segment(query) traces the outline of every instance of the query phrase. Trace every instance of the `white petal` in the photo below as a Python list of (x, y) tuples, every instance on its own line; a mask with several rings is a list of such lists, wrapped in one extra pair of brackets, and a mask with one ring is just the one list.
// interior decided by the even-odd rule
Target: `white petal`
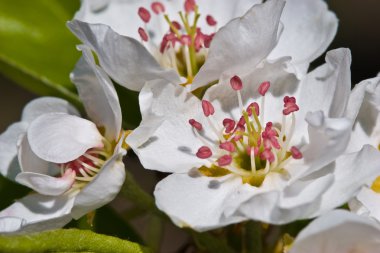
[(370, 220), (342, 210), (335, 210), (315, 220), (310, 224), (298, 235), (291, 248), (290, 253), (302, 253), (306, 252), (319, 253), (326, 253), (335, 252), (339, 253), (354, 252), (360, 252), (373, 253), (377, 252), (380, 245), (380, 243), (378, 239), (380, 235), (380, 229), (378, 225)]
[(224, 209), (229, 197), (233, 192), (238, 191), (242, 183), (240, 177), (227, 176), (220, 178), (211, 178), (198, 175), (193, 177), (185, 174), (173, 174), (160, 181), (157, 185), (154, 193), (156, 200), (156, 206), (170, 216), (170, 217), (175, 224), (181, 227), (190, 227), (195, 230), (199, 231), (203, 231), (242, 221), (244, 218), (240, 216), (230, 216), (226, 217), (224, 214)]
[(162, 69), (150, 53), (135, 39), (119, 35), (106, 25), (98, 24), (89, 24), (77, 20), (73, 20), (67, 24), (74, 34), (86, 45), (96, 52), (100, 62), (101, 67), (118, 83), (128, 88), (139, 92), (146, 81), (157, 79), (163, 79), (175, 83), (180, 83), (179, 77), (175, 71)]
[(304, 158), (300, 161), (306, 165), (304, 170), (300, 171), (297, 175), (294, 180), (306, 175), (314, 172), (322, 168), (334, 160), (345, 151), (350, 138), (351, 128), (351, 121), (345, 118), (326, 118), (321, 111), (313, 113), (309, 113), (306, 117), (306, 120), (309, 124), (309, 144), (304, 147), (302, 152)]
[(359, 150), (365, 144), (369, 144), (377, 148), (379, 144), (380, 136), (380, 119), (379, 115), (380, 109), (380, 78), (376, 77), (371, 79), (365, 80), (355, 86), (350, 96), (346, 112), (347, 117), (354, 120), (353, 132), (347, 152), (354, 152)]
[(204, 164), (204, 160), (198, 158), (194, 155), (203, 144), (195, 135), (188, 121), (193, 118), (202, 123), (204, 128), (201, 134), (208, 138), (207, 142), (213, 143), (216, 146), (216, 136), (209, 126), (202, 113), (201, 102), (184, 88), (180, 86), (167, 83), (163, 81), (158, 81), (147, 83), (140, 95), (140, 104), (148, 103), (151, 107), (143, 109), (143, 120), (139, 127), (127, 137), (126, 141), (132, 148), (139, 157), (144, 167), (148, 169), (169, 172), (186, 172), (195, 167), (199, 167)]
[(221, 74), (224, 73), (232, 76), (236, 74), (241, 75), (246, 74), (268, 55), (277, 43), (278, 28), (280, 16), (285, 3), (283, 0), (270, 0), (263, 4), (253, 6), (243, 17), (235, 19), (230, 22), (216, 33), (210, 47), (208, 56), (206, 61), (199, 71), (194, 80), (191, 89), (194, 90), (211, 82), (219, 79)]
[(15, 177), (21, 170), (17, 158), (17, 143), (19, 138), (23, 136), (26, 130), (28, 124), (25, 122), (19, 122), (15, 123), (8, 127), (6, 131), (0, 135), (0, 173), (13, 181)]
[(299, 103), (300, 107), (299, 117), (300, 115), (303, 119), (307, 112), (321, 110), (328, 116), (333, 118), (336, 117), (342, 117), (345, 112), (351, 88), (350, 68), (351, 60), (350, 50), (341, 48), (334, 50), (328, 52), (326, 56), (326, 63), (310, 73), (303, 79), (300, 85)]
[(379, 173), (380, 156), (380, 152), (368, 145), (367, 145), (359, 152), (343, 155), (336, 159), (335, 162), (328, 166), (332, 168), (331, 174), (334, 175), (334, 182), (324, 193), (319, 207), (308, 217), (314, 217), (324, 213), (334, 208), (336, 208), (344, 204), (359, 192), (363, 185), (374, 180)]
[(72, 115), (80, 116), (80, 115), (76, 108), (71, 105), (68, 101), (59, 98), (51, 97), (42, 97), (33, 100), (27, 104), (23, 110), (22, 115), (22, 121), (31, 122), (39, 116), (46, 113), (66, 113)]
[(103, 70), (96, 65), (92, 53), (89, 48), (85, 46), (81, 46), (80, 48), (84, 56), (80, 59), (71, 75), (71, 79), (76, 86), (80, 97), (83, 103), (89, 118), (99, 127), (105, 127), (105, 137), (109, 140), (117, 140), (120, 132), (122, 119), (121, 110), (117, 94), (112, 82)]
[(306, 71), (310, 63), (324, 52), (332, 41), (337, 31), (338, 21), (334, 13), (333, 13), (327, 9), (327, 4), (321, 0), (287, 0), (284, 10), (281, 17), (281, 21), (284, 25), (284, 29), (277, 45), (269, 56), (270, 59), (274, 59), (285, 56), (292, 56), (292, 64), (299, 70), (304, 70)]
[[(362, 209), (356, 210), (355, 209), (355, 213), (359, 214), (364, 216), (373, 218), (380, 222), (380, 207), (379, 203), (380, 199), (380, 194), (366, 187), (363, 187), (363, 188), (356, 197), (356, 199), (360, 205), (364, 208)], [(366, 212), (365, 214), (359, 212), (363, 210), (364, 209)], [(350, 206), (350, 210), (351, 208), (351, 204)]]
[(27, 134), (31, 149), (37, 156), (44, 160), (56, 163), (65, 163), (73, 160), (84, 154), (88, 149), (103, 146), (102, 139), (103, 138), (97, 129), (95, 124), (87, 120), (66, 114), (60, 113), (51, 113), (49, 114), (45, 114), (39, 117), (31, 123)]
[(125, 178), (125, 168), (123, 163), (122, 158), (125, 154), (125, 150), (121, 150), (121, 152), (114, 155), (104, 164), (101, 170), (97, 176), (88, 184), (80, 192), (75, 198), (74, 206), (72, 210), (72, 216), (74, 219), (78, 219), (87, 213), (100, 207), (108, 203), (114, 199), (119, 192), (124, 182)]
[(62, 194), (70, 189), (75, 180), (75, 172), (70, 173), (65, 175), (61, 177), (53, 177), (48, 175), (40, 174), (32, 172), (20, 172), (16, 177), (16, 181), (21, 184), (26, 186), (43, 195), (53, 196), (57, 196)]
[[(37, 194), (31, 194), (19, 200), (7, 208), (0, 212), (0, 228), (5, 230), (0, 230), (0, 233), (16, 233), (37, 232), (49, 229), (56, 229), (62, 227), (71, 220), (70, 213), (74, 200), (73, 198), (69, 198), (65, 196), (54, 197), (50, 196), (45, 196)], [(20, 229), (16, 229), (19, 225)], [(11, 226), (8, 225), (12, 222)]]

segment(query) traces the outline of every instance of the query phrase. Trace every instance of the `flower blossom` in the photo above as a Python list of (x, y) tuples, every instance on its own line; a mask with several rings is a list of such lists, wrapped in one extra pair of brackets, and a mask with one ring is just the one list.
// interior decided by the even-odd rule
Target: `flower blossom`
[(378, 252), (380, 245), (380, 226), (374, 222), (370, 220), (342, 210), (335, 210), (320, 217), (312, 222), (300, 232), (290, 247), (289, 253), (302, 253), (306, 252), (313, 253), (351, 253), (355, 252), (366, 253), (371, 253)]
[(120, 1), (116, 0), (102, 1), (103, 5), (89, 0), (84, 0), (80, 9), (68, 26), (77, 37), (97, 54), (101, 66), (114, 81), (130, 89), (139, 91), (147, 81), (162, 79), (177, 85), (188, 86), (191, 91), (215, 83), (219, 80), (232, 75), (245, 75), (258, 66), (266, 59), (273, 60), (286, 56), (292, 57), (287, 68), (299, 76), (304, 76), (310, 63), (324, 52), (332, 40), (337, 30), (337, 20), (334, 14), (327, 10), (327, 6), (322, 0), (270, 0), (261, 5), (261, 0), (251, 0), (231, 1), (227, 0), (177, 1)]
[[(346, 48), (327, 52), (326, 63), (308, 74), (299, 82), (295, 75), (286, 71), (286, 58), (264, 64), (245, 76), (232, 75), (228, 81), (222, 80), (207, 90), (201, 101), (184, 88), (161, 80), (149, 81), (140, 93), (140, 104), (143, 120), (141, 124), (126, 140), (138, 156), (144, 167), (148, 169), (173, 173), (157, 184), (155, 191), (156, 205), (169, 215), (174, 223), (182, 227), (188, 226), (200, 231), (206, 230), (249, 219), (276, 224), (284, 224), (295, 220), (315, 217), (344, 203), (357, 193), (364, 182), (373, 176), (380, 160), (377, 151), (366, 145), (358, 152), (349, 154), (343, 158), (338, 157), (345, 151), (350, 138), (352, 122), (349, 118), (344, 117), (351, 85), (349, 66), (351, 62), (350, 52)], [(350, 173), (363, 164), (367, 164), (354, 178)]]
[(0, 212), (0, 233), (14, 233), (38, 231), (62, 227), (69, 222), (72, 218), (77, 219), (89, 212), (109, 202), (115, 197), (124, 181), (125, 175), (124, 165), (122, 159), (126, 152), (123, 146), (125, 133), (121, 129), (121, 111), (117, 95), (112, 83), (102, 69), (96, 66), (92, 54), (88, 48), (80, 47), (84, 54), (72, 76), (72, 80), (76, 85), (87, 114), (90, 120), (81, 118), (79, 113), (74, 107), (64, 100), (58, 98), (48, 97), (39, 98), (32, 101), (24, 108), (21, 121), (13, 124), (0, 136), (0, 170), (2, 174), (19, 183), (32, 189), (35, 193), (26, 196)]

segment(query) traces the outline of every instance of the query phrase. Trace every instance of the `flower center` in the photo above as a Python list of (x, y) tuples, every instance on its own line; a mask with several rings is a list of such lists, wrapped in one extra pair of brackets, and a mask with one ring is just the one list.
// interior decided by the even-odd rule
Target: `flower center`
[(196, 156), (201, 159), (206, 159), (210, 161), (212, 165), (208, 167), (203, 165), (199, 170), (203, 175), (211, 177), (217, 177), (226, 175), (232, 173), (241, 176), (244, 183), (248, 183), (254, 186), (259, 187), (269, 173), (286, 173), (283, 167), (291, 159), (301, 159), (303, 156), (300, 150), (294, 146), (290, 146), (290, 141), (294, 132), (296, 118), (294, 112), (299, 110), (295, 97), (283, 97), (284, 106), (282, 112), (282, 122), (275, 124), (271, 122), (264, 123), (264, 117), (265, 95), (270, 87), (270, 82), (263, 82), (259, 87), (258, 91), (261, 96), (261, 106), (257, 102), (253, 102), (246, 108), (244, 108), (240, 91), (243, 86), (241, 79), (235, 75), (230, 81), (232, 89), (236, 91), (240, 109), (241, 109), (241, 115), (239, 119), (225, 118), (222, 122), (223, 127), (220, 127), (221, 131), (218, 131), (216, 125), (212, 119), (215, 110), (212, 104), (206, 100), (202, 100), (202, 106), (203, 112), (211, 129), (218, 138), (218, 144), (211, 143), (200, 134), (203, 130), (202, 124), (194, 119), (188, 120), (195, 134), (205, 144), (197, 150)]
[[(184, 6), (184, 10), (178, 12), (179, 21), (172, 19), (165, 12), (165, 6), (160, 2), (153, 2), (151, 5), (151, 10), (157, 15), (164, 19), (169, 26), (170, 29), (164, 34), (158, 50), (160, 54), (158, 58), (159, 62), (165, 67), (172, 68), (176, 70), (179, 74), (188, 79), (183, 85), (190, 84), (207, 57), (208, 49), (215, 33), (207, 34), (203, 33), (198, 25), (199, 18), (201, 17), (198, 7), (195, 2), (195, 0), (185, 0)], [(152, 43), (147, 32), (148, 25), (151, 20), (151, 14), (149, 10), (143, 7), (139, 7), (138, 13), (145, 26), (138, 29), (142, 42), (148, 42), (150, 47), (156, 48), (157, 46)], [(208, 25), (217, 29), (217, 22), (210, 14), (205, 17)]]
[(67, 173), (73, 171), (75, 172), (75, 181), (71, 189), (80, 189), (84, 187), (87, 183), (92, 181), (98, 173), (107, 160), (112, 156), (113, 151), (113, 147), (111, 143), (103, 137), (103, 142), (104, 146), (101, 148), (93, 148), (86, 151), (86, 153), (74, 160), (60, 165), (61, 176), (63, 176)]

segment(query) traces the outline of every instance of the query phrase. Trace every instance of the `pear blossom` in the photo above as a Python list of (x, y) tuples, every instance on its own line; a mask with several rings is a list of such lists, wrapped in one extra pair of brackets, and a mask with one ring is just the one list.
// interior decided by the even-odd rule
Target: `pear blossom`
[(313, 253), (373, 253), (378, 252), (380, 245), (380, 227), (377, 223), (344, 210), (335, 210), (316, 219), (300, 232), (290, 247), (289, 253), (302, 253), (306, 252)]
[[(313, 218), (343, 204), (359, 191), (363, 183), (374, 175), (380, 160), (377, 151), (366, 145), (360, 151), (348, 154), (343, 158), (338, 157), (345, 151), (350, 138), (352, 122), (345, 114), (351, 85), (349, 66), (351, 62), (350, 52), (346, 48), (327, 52), (326, 63), (308, 74), (299, 82), (296, 75), (287, 71), (287, 64), (290, 59), (285, 57), (276, 61), (266, 61), (247, 75), (232, 75), (207, 90), (201, 100), (190, 93), (185, 88), (163, 80), (155, 80), (147, 83), (140, 93), (140, 105), (143, 121), (126, 140), (137, 155), (146, 169), (173, 173), (158, 183), (154, 192), (157, 206), (171, 217), (172, 221), (179, 226), (202, 231), (250, 219), (276, 224), (283, 224), (299, 219)], [(354, 178), (351, 173), (360, 166)]]
[(84, 54), (77, 65), (76, 71), (72, 73), (72, 80), (76, 85), (86, 111), (89, 120), (81, 118), (79, 112), (70, 104), (64, 100), (58, 98), (48, 97), (39, 98), (32, 101), (24, 108), (21, 121), (13, 124), (0, 136), (0, 172), (11, 179), (30, 188), (34, 191), (0, 212), (0, 233), (20, 233), (38, 231), (62, 227), (73, 218), (78, 219), (87, 213), (111, 201), (119, 191), (125, 179), (125, 171), (122, 159), (126, 152), (123, 146), (125, 134), (121, 127), (121, 110), (116, 92), (110, 79), (95, 63), (91, 51), (85, 47), (80, 47)]
[(245, 75), (268, 59), (275, 60), (289, 55), (293, 59), (287, 63), (288, 71), (296, 73), (298, 77), (304, 76), (310, 63), (325, 51), (335, 35), (337, 28), (337, 20), (334, 14), (328, 10), (325, 2), (321, 0), (269, 0), (262, 4), (260, 0), (244, 0), (234, 1), (226, 0), (178, 1), (125, 1), (115, 0), (101, 1), (83, 0), (81, 8), (76, 14), (73, 21), (68, 23), (69, 28), (80, 40), (97, 54), (101, 66), (114, 81), (130, 89), (139, 91), (147, 81), (162, 79), (174, 84), (186, 86), (192, 91), (205, 86), (216, 83), (225, 76), (238, 75)]
[[(371, 79), (365, 80), (356, 85), (351, 94), (349, 104), (347, 115), (354, 120), (351, 140), (347, 152), (359, 150), (362, 145), (370, 145), (379, 150), (380, 144), (380, 77), (376, 77)], [(366, 182), (366, 184), (360, 192), (349, 204), (352, 211), (361, 215), (370, 217), (380, 222), (380, 168), (377, 168), (377, 176)], [(380, 152), (378, 152), (378, 156), (380, 156)]]

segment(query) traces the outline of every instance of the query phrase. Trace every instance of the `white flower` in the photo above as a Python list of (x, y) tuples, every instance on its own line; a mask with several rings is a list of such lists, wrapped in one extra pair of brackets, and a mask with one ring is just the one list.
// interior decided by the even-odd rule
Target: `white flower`
[[(361, 148), (361, 146), (368, 144), (379, 150), (380, 144), (380, 77), (376, 77), (371, 79), (365, 80), (355, 86), (351, 94), (349, 102), (347, 115), (354, 120), (351, 140), (348, 148), (348, 152), (356, 151)], [(369, 181), (366, 182), (366, 184), (356, 198), (349, 203), (352, 211), (358, 214), (371, 217), (380, 222), (380, 167), (378, 167), (377, 174), (378, 178), (373, 178)], [(380, 156), (380, 152), (378, 152), (378, 156)]]
[(372, 221), (349, 212), (341, 210), (335, 210), (315, 220), (311, 223), (297, 236), (290, 249), (289, 253), (363, 253), (374, 253), (379, 251), (380, 243), (380, 226)]
[(91, 121), (81, 118), (77, 110), (67, 102), (61, 99), (49, 97), (40, 98), (32, 101), (25, 108), (22, 115), (22, 120), (10, 126), (0, 137), (0, 165), (1, 173), (13, 180), (30, 188), (36, 192), (18, 200), (0, 213), (0, 233), (13, 233), (37, 231), (62, 227), (73, 218), (77, 219), (89, 212), (109, 202), (115, 197), (124, 181), (125, 175), (124, 165), (121, 159), (126, 152), (123, 148), (124, 134), (121, 130), (121, 112), (117, 95), (112, 83), (103, 70), (96, 66), (91, 52), (88, 48), (82, 47), (83, 56), (77, 65), (76, 71), (72, 75), (72, 80), (76, 84), (87, 114)]
[[(305, 74), (310, 63), (325, 51), (335, 35), (337, 27), (337, 20), (334, 14), (328, 10), (324, 1), (318, 0), (275, 0), (270, 0), (261, 5), (261, 0), (242, 0), (238, 1), (222, 0), (202, 0), (196, 5), (195, 1), (128, 1), (112, 0), (99, 2), (84, 0), (74, 20), (68, 23), (69, 27), (78, 38), (98, 55), (101, 66), (117, 83), (134, 90), (140, 90), (146, 82), (156, 79), (163, 79), (174, 84), (191, 85), (190, 89), (195, 90), (208, 84), (217, 82), (222, 76), (245, 75), (255, 68), (267, 58), (272, 60), (291, 55), (292, 59), (288, 68), (301, 76)], [(168, 30), (171, 25), (172, 31)]]
[[(362, 184), (372, 176), (380, 160), (375, 151), (366, 145), (360, 152), (347, 155), (344, 159), (338, 158), (345, 150), (351, 134), (351, 121), (344, 116), (351, 84), (349, 67), (351, 60), (348, 49), (338, 49), (328, 53), (326, 59), (327, 63), (310, 73), (299, 83), (296, 76), (285, 71), (287, 58), (272, 62), (266, 61), (246, 76), (225, 78), (207, 90), (202, 101), (187, 92), (185, 88), (158, 80), (147, 83), (140, 93), (140, 104), (143, 120), (140, 126), (126, 139), (139, 158), (145, 168), (173, 173), (158, 184), (155, 191), (156, 203), (178, 226), (188, 226), (201, 231), (248, 219), (278, 224), (288, 223), (295, 220), (314, 217), (343, 204), (359, 191)], [(353, 177), (350, 173), (363, 164), (367, 165)]]

